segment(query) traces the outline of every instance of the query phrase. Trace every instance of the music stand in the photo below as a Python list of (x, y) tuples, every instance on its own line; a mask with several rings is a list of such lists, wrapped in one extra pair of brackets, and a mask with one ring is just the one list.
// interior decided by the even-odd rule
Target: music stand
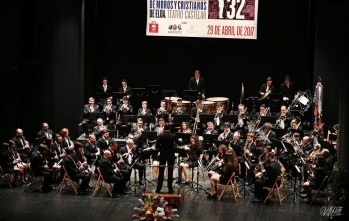
[(112, 92), (112, 94), (113, 100), (117, 101), (122, 100), (123, 97), (126, 96), (127, 96), (127, 94), (123, 92)]
[(210, 122), (214, 122), (214, 119), (215, 115), (213, 114), (199, 114), (199, 116), (200, 122), (205, 123)]
[(184, 144), (190, 143), (190, 137), (193, 135), (189, 133), (183, 133), (175, 132), (174, 134), (176, 135), (176, 139), (178, 140), (180, 139), (182, 140), (181, 143)]
[(221, 144), (222, 144), (226, 145), (228, 148), (229, 142), (230, 141), (226, 141), (214, 140), (213, 142), (215, 143), (218, 148)]
[(105, 100), (109, 97), (111, 97), (111, 94), (109, 93), (103, 93), (97, 92), (95, 96), (97, 97), (95, 98), (98, 98), (100, 103), (104, 104), (103, 105), (105, 104)]
[(185, 149), (179, 148), (175, 148), (175, 153), (178, 153), (177, 165), (178, 169), (178, 177), (176, 178), (178, 182), (178, 195), (180, 195), (180, 190), (182, 178), (182, 176), (180, 168), (180, 162), (179, 157), (186, 157), (187, 155), (187, 153)]
[(277, 105), (281, 103), (279, 102), (283, 100), (283, 93), (272, 93), (269, 95), (269, 99), (273, 101), (274, 103), (274, 112), (278, 112), (278, 109), (279, 111), (281, 105)]
[(216, 141), (218, 138), (218, 134), (215, 135), (211, 134), (202, 134), (204, 142), (207, 143), (213, 143), (215, 139)]
[(88, 115), (88, 119), (94, 122), (99, 118), (103, 118), (102, 119), (104, 118), (104, 113), (102, 112), (89, 112)]
[(261, 116), (261, 120), (259, 125), (262, 125), (267, 122), (275, 125), (276, 123), (276, 116)]
[(144, 123), (155, 123), (156, 121), (156, 117), (153, 115), (143, 115), (138, 117), (142, 118)]
[(123, 115), (123, 121), (126, 123), (136, 123), (138, 118), (140, 117), (136, 115)]
[(182, 122), (188, 122), (192, 119), (191, 118), (189, 114), (174, 114), (174, 120), (175, 124), (180, 124)]
[[(150, 159), (152, 155), (153, 156), (158, 154), (159, 150), (149, 148), (147, 149), (146, 149), (141, 152), (140, 153), (140, 159), (143, 160)], [(147, 166), (145, 164), (144, 173), (144, 180), (145, 178), (144, 185), (144, 192), (146, 192), (147, 182), (152, 183), (152, 181), (147, 180), (146, 175), (146, 170)], [(143, 131), (141, 136), (142, 136), (144, 132)], [(149, 161), (150, 163), (150, 160)]]
[(151, 140), (156, 140), (157, 138), (157, 132), (153, 131), (143, 131), (140, 137), (139, 138), (139, 139), (148, 140), (146, 139)]
[(162, 90), (162, 85), (147, 85), (148, 93), (149, 95), (154, 94), (159, 94)]
[(194, 102), (197, 98), (198, 100), (198, 91), (196, 90), (184, 90), (183, 93), (183, 97), (188, 100), (192, 102)]
[(285, 129), (271, 127), (273, 128), (270, 129), (276, 133), (276, 137), (278, 138), (282, 137), (285, 133)]
[(238, 115), (234, 114), (223, 114), (222, 120), (220, 121), (225, 122), (231, 122), (229, 123), (237, 122), (238, 118)]
[(132, 88), (132, 91), (135, 96), (136, 94), (136, 96), (141, 98), (146, 97), (147, 93), (146, 95), (146, 88)]

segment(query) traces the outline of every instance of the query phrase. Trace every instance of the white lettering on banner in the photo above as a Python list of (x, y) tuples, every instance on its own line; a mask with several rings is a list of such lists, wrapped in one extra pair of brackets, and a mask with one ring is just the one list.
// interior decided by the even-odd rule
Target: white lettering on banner
[(257, 26), (258, 4), (259, 0), (147, 0), (147, 35), (154, 36), (169, 36), (192, 37), (206, 37), (229, 38), (252, 39), (257, 39)]

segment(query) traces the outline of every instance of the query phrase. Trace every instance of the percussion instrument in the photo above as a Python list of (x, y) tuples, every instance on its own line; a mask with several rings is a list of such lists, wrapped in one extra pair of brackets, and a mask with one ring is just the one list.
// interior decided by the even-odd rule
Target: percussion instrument
[(219, 104), (224, 105), (224, 109), (226, 113), (228, 113), (229, 103), (229, 98), (225, 97), (213, 97), (205, 99), (208, 101), (214, 102), (214, 103), (213, 107), (215, 111), (217, 104), (221, 103)]
[[(185, 107), (186, 109), (186, 114), (189, 114), (192, 106), (192, 102), (186, 100), (182, 100), (182, 107)], [(177, 99), (176, 101), (171, 101), (171, 111), (175, 106), (176, 108), (177, 103)]]
[(178, 99), (182, 99), (179, 97), (165, 97), (164, 100), (166, 100), (166, 109), (168, 109), (172, 110), (172, 102), (175, 102), (176, 103)]
[(213, 112), (214, 102), (212, 101), (201, 101), (201, 103), (204, 109), (206, 109), (206, 114), (211, 114), (212, 110)]

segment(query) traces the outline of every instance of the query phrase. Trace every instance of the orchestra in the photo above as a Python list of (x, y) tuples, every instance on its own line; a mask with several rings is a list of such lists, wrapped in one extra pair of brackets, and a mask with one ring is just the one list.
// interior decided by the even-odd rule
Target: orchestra
[[(154, 155), (152, 161), (139, 158), (144, 151), (156, 148), (157, 138), (151, 141), (143, 139), (141, 135), (144, 131), (149, 132), (154, 131), (157, 137), (167, 131), (176, 134), (176, 144), (178, 148), (184, 148), (187, 156), (177, 159), (180, 176), (183, 172), (184, 184), (190, 183), (189, 168), (199, 167), (198, 159), (202, 153), (204, 168), (213, 185), (208, 199), (217, 199), (215, 185), (224, 181), (233, 171), (245, 182), (254, 185), (254, 201), (258, 202), (262, 200), (266, 193), (262, 186), (271, 186), (278, 175), (284, 171), (288, 178), (293, 176), (302, 180), (302, 185), (307, 197), (309, 197), (309, 189), (315, 188), (328, 172), (323, 169), (332, 170), (336, 152), (322, 147), (320, 143), (326, 142), (322, 128), (323, 124), (314, 121), (314, 129), (310, 131), (303, 130), (303, 118), (291, 112), (291, 99), (287, 93), (287, 102), (283, 102), (278, 113), (272, 112), (268, 102), (264, 102), (273, 91), (274, 87), (271, 83), (271, 77), (261, 88), (260, 93), (262, 97), (259, 107), (259, 112), (253, 109), (248, 113), (248, 107), (240, 103), (237, 109), (227, 112), (228, 104), (217, 99), (212, 99), (212, 103), (203, 104), (204, 91), (201, 92), (202, 98), (184, 105), (182, 98), (178, 98), (169, 105), (165, 98), (161, 98), (159, 108), (148, 107), (148, 101), (143, 99), (141, 105), (136, 114), (136, 121), (128, 121), (124, 116), (133, 114), (131, 93), (123, 97), (118, 106), (112, 105), (112, 97), (107, 97), (101, 109), (94, 102), (94, 98), (90, 96), (88, 104), (84, 105), (84, 119), (81, 124), (85, 140), (81, 143), (70, 138), (68, 128), (63, 128), (58, 134), (47, 128), (49, 123), (42, 123), (42, 129), (36, 136), (41, 145), (31, 146), (24, 136), (22, 129), (18, 128), (11, 149), (4, 148), (1, 160), (2, 169), (21, 176), (21, 182), (26, 183), (26, 162), (33, 162), (35, 173), (44, 175), (44, 189), (51, 190), (51, 185), (62, 170), (60, 166), (62, 162), (68, 167), (73, 177), (84, 179), (80, 192), (88, 191), (88, 184), (92, 174), (97, 172), (93, 168), (100, 167), (104, 177), (115, 185), (113, 191), (117, 195), (126, 192), (126, 184), (131, 182), (132, 169), (138, 170), (138, 183), (143, 185), (147, 175), (145, 173), (147, 165), (152, 165), (157, 178), (159, 173), (159, 156)], [(153, 114), (156, 120), (154, 124), (146, 125), (141, 117)], [(126, 136), (111, 136), (109, 128), (116, 128), (125, 130), (121, 133)], [(173, 121), (177, 115), (188, 115), (188, 119), (175, 124)], [(89, 117), (89, 113), (101, 111), (103, 115), (93, 121)], [(237, 167), (231, 165), (230, 158), (226, 156), (232, 153), (236, 156)], [(189, 143), (185, 142), (179, 134), (186, 134), (190, 136)], [(126, 145), (122, 145), (117, 149), (117, 139), (125, 141)], [(93, 130), (87, 129), (89, 124), (93, 124)], [(39, 166), (43, 166), (43, 170), (39, 171)], [(226, 168), (227, 162), (231, 168)], [(173, 192), (172, 186), (168, 191)]]

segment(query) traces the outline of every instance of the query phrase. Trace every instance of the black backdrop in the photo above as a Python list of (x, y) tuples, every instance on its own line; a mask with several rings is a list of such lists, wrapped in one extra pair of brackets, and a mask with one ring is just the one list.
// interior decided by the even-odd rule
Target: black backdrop
[[(323, 76), (326, 93), (324, 99), (330, 100), (331, 106), (324, 105), (325, 119), (330, 124), (338, 123), (338, 81), (332, 81), (332, 76), (337, 77), (341, 71), (338, 67), (344, 64), (341, 47), (345, 40), (340, 35), (345, 32), (342, 13), (344, 1), (314, 0), (291, 0), (281, 1), (276, 4), (272, 1), (260, 1), (258, 20), (258, 40), (183, 38), (159, 37), (145, 37), (146, 19), (146, 1), (135, 1), (90, 0), (73, 1), (65, 0), (14, 0), (3, 3), (1, 9), (0, 62), (2, 99), (5, 103), (2, 116), (1, 141), (6, 140), (13, 136), (15, 128), (22, 127), (27, 138), (33, 138), (43, 121), (47, 121), (53, 130), (58, 131), (64, 127), (70, 128), (73, 137), (77, 137), (77, 125), (81, 119), (82, 105), (87, 102), (87, 98), (94, 95), (95, 89), (103, 76), (108, 76), (114, 87), (120, 86), (121, 79), (126, 78), (132, 87), (144, 87), (149, 84), (162, 84), (164, 89), (176, 89), (180, 92), (186, 89), (188, 78), (193, 76), (194, 69), (200, 69), (207, 82), (207, 97), (225, 96), (237, 104), (240, 94), (241, 82), (245, 87), (245, 97), (256, 96), (260, 85), (269, 76), (273, 77), (275, 86), (281, 84), (285, 74), (289, 74), (300, 90), (313, 90), (314, 72)], [(327, 31), (328, 23), (327, 7), (331, 7), (339, 13), (331, 13), (331, 31)]]

